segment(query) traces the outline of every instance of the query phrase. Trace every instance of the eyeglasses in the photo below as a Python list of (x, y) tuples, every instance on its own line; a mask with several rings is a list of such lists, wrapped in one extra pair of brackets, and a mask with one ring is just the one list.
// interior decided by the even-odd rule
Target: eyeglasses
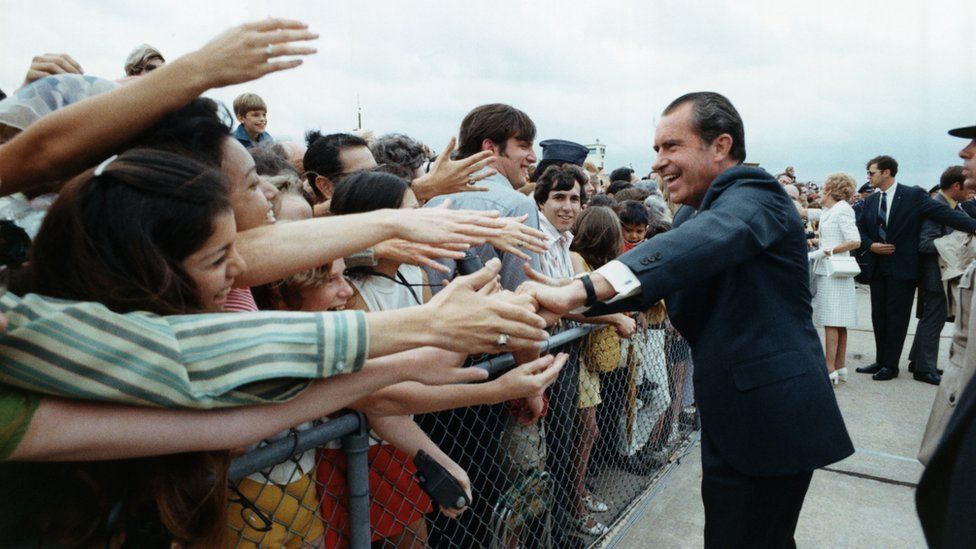
[(879, 171), (872, 171), (868, 170), (867, 173), (868, 175), (872, 177), (877, 174), (880, 173), (880, 169)]

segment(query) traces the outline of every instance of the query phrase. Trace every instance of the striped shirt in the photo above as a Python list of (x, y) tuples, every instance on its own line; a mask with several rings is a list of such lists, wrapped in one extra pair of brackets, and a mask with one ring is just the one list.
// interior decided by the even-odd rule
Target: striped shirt
[(80, 399), (168, 407), (209, 408), (281, 402), (297, 396), (311, 380), (360, 370), (368, 355), (368, 336), (365, 314), (361, 311), (318, 313), (294, 312), (267, 312), (162, 316), (141, 312), (118, 314), (97, 303), (70, 301), (29, 294), (23, 298), (8, 293), (0, 298), (0, 309), (8, 318), (8, 329), (0, 335), (0, 383), (44, 394)]

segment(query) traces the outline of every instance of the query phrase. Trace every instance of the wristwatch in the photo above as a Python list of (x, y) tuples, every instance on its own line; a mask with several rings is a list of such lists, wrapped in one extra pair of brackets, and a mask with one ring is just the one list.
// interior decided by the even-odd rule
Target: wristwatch
[(579, 278), (584, 287), (586, 294), (586, 298), (585, 305), (587, 308), (592, 307), (597, 304), (597, 297), (594, 285), (589, 275), (590, 274), (585, 274)]

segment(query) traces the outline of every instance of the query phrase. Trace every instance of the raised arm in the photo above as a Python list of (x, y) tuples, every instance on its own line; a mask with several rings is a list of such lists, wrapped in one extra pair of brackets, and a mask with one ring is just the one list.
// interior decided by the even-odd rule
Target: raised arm
[(233, 28), (223, 33), (200, 49), (184, 56), (118, 89), (87, 99), (46, 116), (0, 148), (0, 194), (4, 195), (25, 190), (34, 185), (71, 176), (101, 161), (170, 112), (181, 107), (208, 89), (250, 81), (272, 72), (293, 68), (301, 64), (302, 60), (272, 61), (273, 57), (284, 55), (304, 55), (315, 53), (315, 49), (291, 43), (316, 38), (303, 22), (279, 19), (269, 19)]

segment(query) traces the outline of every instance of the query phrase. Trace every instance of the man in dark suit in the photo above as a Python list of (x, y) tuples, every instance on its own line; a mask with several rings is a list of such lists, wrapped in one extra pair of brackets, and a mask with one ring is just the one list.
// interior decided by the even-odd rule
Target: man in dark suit
[(672, 230), (647, 241), (593, 273), (556, 286), (529, 281), (519, 290), (534, 295), (541, 308), (561, 314), (586, 304), (591, 314), (644, 309), (664, 297), (672, 323), (690, 343), (695, 364), (694, 382), (702, 429), (703, 497), (706, 547), (792, 547), (796, 523), (814, 469), (838, 461), (854, 452), (828, 379), (823, 351), (813, 324), (808, 279), (807, 247), (802, 222), (789, 197), (773, 177), (761, 169), (742, 166), (745, 154), (743, 125), (738, 113), (725, 97), (708, 91), (678, 97), (665, 111), (656, 131), (654, 171), (667, 183), (671, 198), (685, 205)]
[[(940, 373), (937, 369), (940, 336), (949, 315), (947, 300), (939, 266), (939, 258), (934, 241), (952, 231), (952, 229), (932, 219), (924, 219), (922, 225), (919, 239), (920, 265), (917, 313), (919, 320), (909, 357), (909, 370), (917, 380), (936, 385), (940, 383)], [(967, 199), (970, 192), (962, 186), (965, 179), (962, 172), (962, 166), (951, 166), (943, 172), (934, 200), (953, 209), (960, 209), (961, 202)]]
[[(880, 190), (867, 198), (861, 215), (857, 220), (862, 242), (861, 250), (869, 250), (863, 274), (870, 282), (872, 321), (876, 346), (876, 362), (869, 366), (857, 368), (857, 372), (873, 374), (873, 380), (889, 380), (897, 377), (899, 360), (909, 324), (913, 299), (919, 275), (919, 241), (922, 219), (928, 219), (965, 232), (976, 232), (976, 220), (929, 197), (925, 189), (897, 183), (898, 163), (889, 156), (879, 156), (866, 163), (871, 185)], [(936, 381), (929, 376), (926, 381)]]

